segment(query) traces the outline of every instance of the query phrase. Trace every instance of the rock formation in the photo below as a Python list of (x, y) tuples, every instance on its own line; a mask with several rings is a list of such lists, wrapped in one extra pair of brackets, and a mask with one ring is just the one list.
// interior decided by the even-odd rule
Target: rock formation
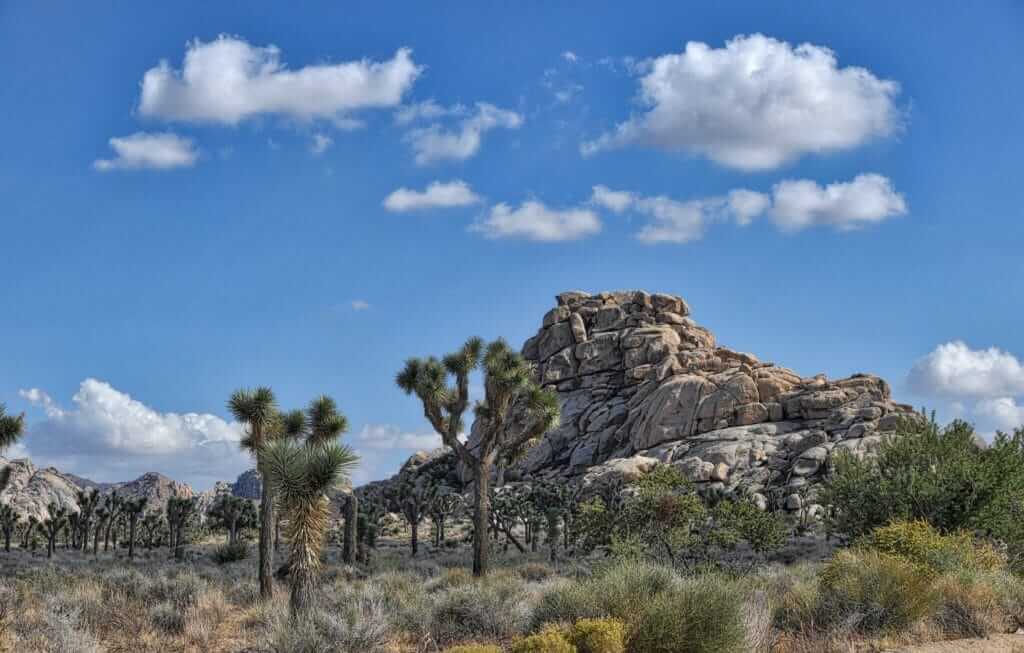
[(235, 482), (232, 486), (232, 493), (237, 496), (255, 500), (260, 500), (262, 489), (262, 484), (260, 476), (256, 469), (251, 469), (240, 474)]
[(0, 467), (10, 466), (10, 476), (8, 484), (0, 496), (0, 503), (12, 505), (18, 513), (24, 517), (34, 516), (41, 521), (49, 517), (48, 505), (52, 502), (76, 512), (78, 508), (76, 493), (81, 488), (70, 475), (66, 475), (51, 467), (39, 469), (28, 459), (8, 460), (0, 457)]
[(863, 374), (832, 381), (822, 376), (804, 377), (791, 370), (718, 345), (713, 334), (692, 320), (687, 302), (677, 296), (636, 291), (598, 293), (568, 292), (557, 296), (557, 305), (544, 316), (540, 331), (523, 345), (523, 356), (535, 363), (538, 382), (557, 390), (562, 410), (562, 422), (510, 470), (509, 478), (578, 478), (589, 484), (608, 474), (635, 476), (658, 461), (678, 467), (706, 493), (730, 493), (744, 487), (760, 503), (775, 495), (790, 509), (800, 508), (799, 488), (818, 480), (836, 451), (845, 450), (859, 456), (876, 448), (884, 432), (893, 430), (901, 418), (914, 418), (912, 408), (891, 401), (889, 384), (875, 376)]

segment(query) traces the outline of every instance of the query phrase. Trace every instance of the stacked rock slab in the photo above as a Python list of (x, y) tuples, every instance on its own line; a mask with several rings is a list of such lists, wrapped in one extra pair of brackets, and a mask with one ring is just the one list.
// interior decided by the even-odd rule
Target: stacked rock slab
[(558, 295), (557, 305), (544, 316), (541, 330), (523, 346), (523, 355), (535, 364), (539, 382), (558, 391), (563, 420), (511, 470), (514, 478), (580, 477), (585, 484), (607, 473), (642, 470), (658, 462), (677, 467), (707, 493), (732, 493), (741, 488), (753, 492), (758, 503), (777, 496), (788, 509), (800, 509), (803, 485), (815, 485), (839, 449), (859, 456), (876, 449), (884, 432), (894, 430), (902, 417), (914, 418), (912, 408), (891, 401), (889, 384), (876, 376), (861, 374), (831, 382), (822, 375), (806, 378), (784, 367), (717, 345), (711, 332), (695, 323), (682, 297), (638, 291), (596, 293), (568, 292)]

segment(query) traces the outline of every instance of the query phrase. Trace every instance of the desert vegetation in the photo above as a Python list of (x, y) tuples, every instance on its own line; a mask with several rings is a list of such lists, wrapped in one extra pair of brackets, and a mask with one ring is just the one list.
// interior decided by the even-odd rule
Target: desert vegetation
[[(258, 420), (266, 439), (255, 453), (275, 495), (274, 508), (284, 525), (277, 549), (284, 563), (270, 574), (268, 596), (250, 547), (263, 531), (253, 503), (224, 495), (200, 520), (194, 500), (173, 498), (162, 508), (119, 496), (89, 493), (74, 520), (57, 507), (41, 523), (4, 508), (0, 524), (12, 545), (0, 561), (0, 645), (10, 651), (417, 651), (582, 653), (756, 651), (852, 651), (1012, 633), (1024, 625), (1024, 579), (1020, 575), (1019, 485), (1024, 467), (1024, 430), (998, 436), (991, 446), (981, 448), (968, 424), (910, 420), (870, 458), (838, 458), (821, 491), (828, 509), (807, 524), (797, 517), (759, 508), (747, 495), (706, 499), (673, 466), (657, 466), (634, 483), (613, 483), (588, 493), (549, 482), (487, 486), (487, 519), (481, 532), (476, 518), (480, 503), (436, 487), (425, 474), (419, 486), (401, 486), (385, 500), (343, 500), (332, 508), (331, 491), (357, 461), (338, 440), (347, 425), (333, 401), (322, 396), (303, 411)], [(818, 558), (787, 564), (794, 548), (815, 540)], [(478, 575), (478, 532), (491, 550), (489, 574)]]

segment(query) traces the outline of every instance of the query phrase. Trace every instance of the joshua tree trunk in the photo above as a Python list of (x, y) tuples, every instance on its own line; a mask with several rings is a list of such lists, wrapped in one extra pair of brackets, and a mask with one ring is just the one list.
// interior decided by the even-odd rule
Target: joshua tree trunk
[(487, 574), (489, 564), (490, 540), (487, 536), (489, 525), (489, 490), (490, 480), (489, 471), (490, 463), (486, 460), (480, 460), (477, 465), (474, 483), (475, 498), (474, 513), (473, 568), (474, 576), (481, 577)]
[(343, 550), (343, 561), (347, 564), (353, 564), (355, 560), (357, 548), (357, 531), (358, 509), (358, 499), (354, 493), (348, 497), (345, 506), (345, 514)]
[(136, 528), (136, 519), (134, 515), (130, 517), (129, 532), (129, 550), (128, 555), (129, 559), (133, 559), (134, 555), (134, 551)]
[(271, 598), (273, 594), (273, 569), (275, 522), (273, 501), (267, 480), (267, 476), (261, 468), (262, 487), (260, 509), (259, 563), (259, 574), (260, 594), (262, 598), (267, 599)]
[(296, 564), (293, 559), (289, 572), (291, 576), (290, 611), (293, 618), (307, 613), (314, 603), (315, 579), (316, 573), (304, 564)]
[(108, 522), (105, 529), (104, 540), (104, 552), (107, 552), (109, 546), (111, 531), (113, 527), (114, 517), (112, 516)]
[(4, 530), (5, 547), (5, 551), (9, 553), (10, 552), (11, 530)]
[(500, 488), (504, 486), (505, 481), (505, 477), (506, 465), (503, 457), (497, 464), (496, 468), (495, 479), (495, 487)]
[(411, 552), (413, 557), (417, 556), (418, 550), (418, 536), (419, 522), (417, 521), (411, 524)]

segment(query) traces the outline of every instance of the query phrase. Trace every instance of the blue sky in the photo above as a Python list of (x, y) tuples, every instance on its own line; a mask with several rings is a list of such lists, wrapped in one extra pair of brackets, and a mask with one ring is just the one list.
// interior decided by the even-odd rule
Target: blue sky
[(637, 288), (681, 294), (722, 343), (811, 375), (871, 371), (891, 380), (896, 398), (973, 420), (987, 433), (1024, 420), (1022, 207), (1023, 83), (1019, 62), (1024, 9), (1019, 3), (787, 3), (783, 8), (754, 2), (685, 7), (653, 3), (590, 3), (586, 9), (498, 3), (377, 4), (369, 6), (196, 3), (155, 6), (7, 3), (0, 7), (0, 58), (9, 62), (0, 89), (0, 224), (3, 228), (0, 400), (29, 419), (29, 433), (14, 454), (102, 480), (127, 479), (154, 468), (205, 488), (246, 468), (223, 403), (234, 388), (269, 383), (287, 408), (326, 392), (337, 399), (354, 427), (348, 437), (366, 457), (358, 481), (386, 475), (414, 448), (432, 443), (418, 406), (393, 386), (393, 375), (407, 356), (447, 352), (473, 333), (522, 343), (561, 290)]

